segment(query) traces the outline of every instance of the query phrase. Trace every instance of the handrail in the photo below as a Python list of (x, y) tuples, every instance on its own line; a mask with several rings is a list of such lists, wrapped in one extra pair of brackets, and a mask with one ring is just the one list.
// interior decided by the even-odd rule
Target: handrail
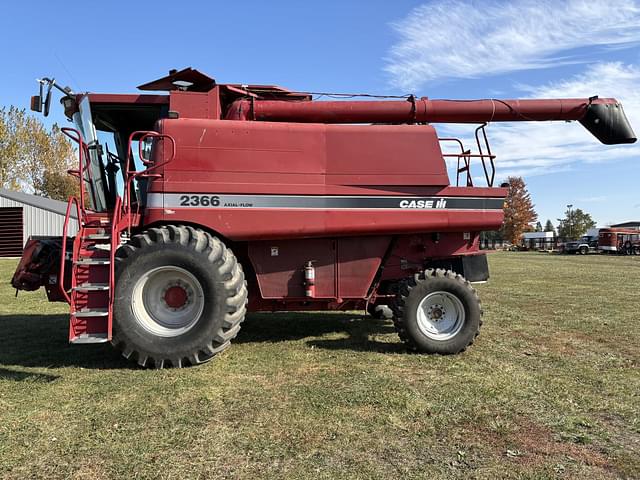
[(488, 186), (492, 186), (494, 181), (495, 175), (495, 169), (494, 160), (496, 156), (492, 155), (485, 128), (487, 124), (485, 123), (476, 128), (475, 135), (479, 153), (482, 155), (484, 155), (483, 149), (482, 149), (478, 135), (478, 133), (481, 129), (484, 139), (484, 142), (488, 153), (487, 157), (489, 158), (491, 166), (491, 178), (489, 179), (485, 163), (484, 156), (481, 158), (485, 175), (487, 182)]
[[(482, 164), (485, 177), (488, 187), (492, 187), (495, 179), (495, 165), (494, 161), (496, 156), (492, 154), (489, 144), (485, 128), (487, 124), (482, 124), (476, 128), (475, 133), (476, 142), (479, 154), (472, 154), (470, 150), (465, 150), (462, 141), (457, 138), (449, 137), (437, 138), (441, 142), (454, 142), (458, 144), (460, 148), (460, 153), (443, 153), (442, 157), (455, 157), (458, 161), (457, 165), (456, 186), (459, 186), (460, 173), (466, 172), (466, 186), (470, 187), (474, 186), (471, 174), (471, 159), (475, 158), (479, 158)], [(481, 130), (485, 147), (483, 148), (481, 144), (479, 134)], [(488, 158), (491, 170), (489, 175), (486, 161)], [(464, 166), (460, 167), (460, 160), (464, 160)]]
[(113, 310), (115, 286), (115, 257), (116, 251), (120, 244), (120, 233), (119, 226), (121, 218), (121, 213), (122, 201), (121, 197), (117, 195), (114, 207), (111, 228), (111, 240), (109, 272), (109, 287), (108, 310), (108, 327), (109, 339), (111, 339), (112, 326), (113, 322)]
[[(465, 172), (467, 173), (466, 178), (466, 187), (473, 187), (473, 182), (472, 178), (470, 174), (470, 166), (471, 154), (470, 150), (465, 150), (462, 141), (457, 138), (449, 138), (445, 137), (443, 138), (439, 138), (439, 141), (449, 141), (454, 142), (458, 144), (460, 148), (460, 154), (443, 154), (443, 157), (453, 156), (457, 157), (456, 182), (456, 186), (459, 186), (460, 173)], [(463, 159), (464, 163), (464, 167), (460, 168), (460, 160)]]
[[(124, 212), (128, 214), (128, 229), (130, 232), (131, 226), (131, 191), (134, 179), (139, 177), (152, 176), (157, 176), (151, 172), (169, 163), (175, 158), (176, 152), (176, 142), (172, 136), (154, 131), (135, 131), (130, 134), (128, 141), (126, 168), (126, 179), (124, 187), (124, 194), (122, 202), (122, 208)], [(153, 137), (159, 139), (168, 139), (171, 143), (171, 154), (167, 160), (152, 165), (150, 162), (144, 160), (142, 156), (142, 147), (143, 141), (148, 137)], [(139, 143), (138, 148), (138, 154), (143, 165), (151, 165), (146, 169), (138, 171), (131, 169), (133, 152), (132, 153), (131, 144), (137, 138)], [(138, 204), (137, 209), (141, 206)], [(140, 212), (136, 211), (136, 214)]]
[[(71, 195), (69, 198), (65, 215), (65, 220), (63, 225), (61, 261), (59, 269), (59, 282), (58, 282), (60, 290), (63, 296), (70, 305), (71, 300), (64, 287), (64, 280), (66, 257), (68, 224), (69, 224), (71, 208), (72, 204), (75, 203), (78, 217), (78, 231), (74, 240), (73, 247), (75, 251), (75, 240), (82, 231), (83, 219), (81, 215), (81, 209), (77, 198)], [(73, 260), (73, 253), (72, 258)]]
[[(175, 141), (171, 135), (161, 133), (154, 131), (135, 131), (130, 134), (128, 141), (128, 153), (126, 169), (127, 167), (127, 173), (143, 173), (160, 167), (168, 163), (174, 159), (176, 152), (176, 145)], [(142, 163), (145, 165), (149, 165), (151, 163), (144, 160), (142, 156), (142, 144), (146, 137), (165, 138), (171, 141), (172, 148), (171, 155), (168, 160), (154, 165), (148, 169), (139, 172), (133, 171), (130, 168), (132, 153), (131, 148), (131, 144), (137, 136), (141, 137), (137, 139), (139, 143), (138, 148), (138, 153)]]
[[(82, 211), (85, 212), (85, 182), (92, 184), (92, 174), (88, 164), (84, 165), (84, 157), (88, 152), (88, 148), (86, 144), (83, 140), (82, 135), (78, 130), (70, 127), (62, 127), (61, 130), (63, 134), (78, 144), (79, 158), (79, 170), (70, 170), (67, 172), (73, 175), (78, 174), (80, 182), (80, 206)], [(95, 200), (96, 201), (94, 189), (91, 187), (91, 194), (95, 205)], [(85, 171), (88, 171), (89, 179), (85, 178)]]

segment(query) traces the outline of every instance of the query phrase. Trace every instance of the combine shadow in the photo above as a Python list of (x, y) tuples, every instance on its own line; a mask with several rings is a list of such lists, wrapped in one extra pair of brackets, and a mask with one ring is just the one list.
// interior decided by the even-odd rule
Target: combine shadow
[(0, 379), (5, 380), (10, 380), (19, 382), (24, 381), (34, 382), (39, 383), (49, 383), (61, 377), (54, 375), (45, 374), (34, 372), (27, 372), (2, 368), (0, 368)]
[[(382, 342), (372, 339), (371, 336), (393, 334), (395, 330), (391, 322), (356, 313), (352, 314), (316, 312), (277, 312), (249, 314), (242, 327), (238, 336), (233, 343), (256, 343), (267, 342), (272, 343), (302, 340), (307, 339), (306, 344), (315, 348), (338, 350), (365, 351), (387, 353), (403, 353), (407, 351), (400, 342)], [(317, 338), (332, 334), (344, 334), (348, 336), (335, 339), (329, 339)]]
[[(318, 312), (306, 313), (285, 313), (278, 312), (249, 314), (233, 344), (244, 343), (283, 342), (307, 339), (306, 344), (315, 348), (390, 353), (401, 353), (406, 351), (400, 342), (387, 343), (374, 340), (370, 336), (390, 334), (394, 332), (391, 322), (356, 314), (342, 314)], [(126, 360), (109, 344), (71, 345), (67, 342), (68, 328), (68, 315), (27, 315), (0, 315), (0, 365), (53, 368), (74, 367), (93, 369), (138, 369), (135, 364)], [(39, 374), (0, 369), (0, 378), (8, 378), (18, 381), (25, 380), (52, 381), (56, 378), (46, 379), (47, 375), (36, 378)], [(337, 339), (322, 339), (323, 335), (336, 334), (347, 334)]]
[[(76, 367), (92, 369), (127, 369), (136, 368), (132, 363), (128, 362), (108, 344), (82, 345), (70, 345), (67, 340), (69, 315), (6, 315), (0, 316), (0, 365), (16, 365), (26, 367), (43, 367), (47, 368)], [(7, 376), (15, 373), (14, 378), (20, 374), (15, 372), (10, 373), (4, 372)]]

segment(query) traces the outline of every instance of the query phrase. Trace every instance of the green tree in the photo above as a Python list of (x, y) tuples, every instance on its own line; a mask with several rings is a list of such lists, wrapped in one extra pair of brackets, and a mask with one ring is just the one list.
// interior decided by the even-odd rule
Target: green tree
[(68, 169), (76, 167), (74, 148), (62, 133), (57, 125), (48, 130), (37, 118), (27, 115), (25, 110), (12, 107), (0, 109), (0, 186), (14, 190), (22, 190), (60, 200), (66, 200), (68, 196), (77, 194), (78, 183), (66, 173)]
[(538, 232), (542, 232), (543, 230), (542, 224), (541, 224), (539, 220), (536, 224), (535, 231)]
[(591, 215), (579, 209), (567, 209), (565, 213), (565, 218), (559, 219), (558, 232), (558, 236), (560, 237), (573, 239), (578, 238), (584, 235), (588, 229), (596, 227), (596, 222), (592, 219)]
[(553, 232), (555, 235), (555, 228), (551, 220), (549, 218), (546, 222), (544, 229), (545, 232)]
[(510, 177), (507, 179), (508, 187), (508, 193), (505, 200), (504, 213), (504, 222), (502, 228), (503, 237), (513, 244), (519, 244), (521, 235), (530, 228), (529, 224), (537, 220), (537, 215), (535, 210), (525, 183), (522, 177)]

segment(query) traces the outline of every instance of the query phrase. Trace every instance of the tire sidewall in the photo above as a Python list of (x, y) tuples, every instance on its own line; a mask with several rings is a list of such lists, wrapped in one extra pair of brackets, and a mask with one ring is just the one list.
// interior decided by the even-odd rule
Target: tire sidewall
[[(208, 251), (199, 252), (187, 245), (172, 243), (159, 243), (134, 252), (120, 263), (116, 271), (116, 280), (114, 306), (114, 333), (128, 344), (136, 345), (141, 353), (157, 358), (182, 358), (202, 349), (213, 339), (221, 328), (226, 311), (226, 293), (223, 279), (215, 266), (208, 260)], [(135, 284), (146, 273), (156, 267), (174, 266), (182, 268), (193, 274), (202, 287), (204, 298), (204, 308), (195, 324), (187, 331), (175, 337), (164, 337), (154, 334), (143, 327), (136, 318), (132, 306), (132, 295)]]
[[(411, 290), (404, 303), (404, 318), (407, 332), (420, 351), (435, 353), (456, 353), (464, 349), (471, 343), (479, 331), (481, 314), (479, 302), (474, 292), (465, 284), (450, 278), (427, 277), (424, 281), (420, 281)], [(465, 314), (464, 324), (458, 333), (452, 338), (445, 340), (436, 340), (428, 337), (419, 329), (417, 313), (420, 303), (427, 295), (437, 291), (443, 291), (454, 295), (461, 301)]]

